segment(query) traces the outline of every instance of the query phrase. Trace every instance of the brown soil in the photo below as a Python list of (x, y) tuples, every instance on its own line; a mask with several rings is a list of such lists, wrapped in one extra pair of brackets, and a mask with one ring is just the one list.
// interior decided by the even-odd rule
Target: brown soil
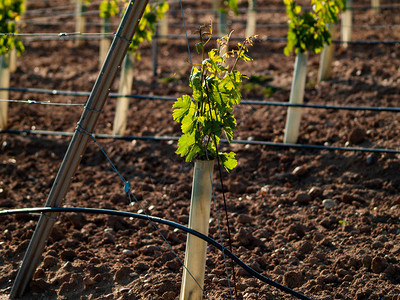
[[(297, 149), (233, 144), (225, 147), (236, 151), (239, 165), (230, 175), (223, 174), (234, 253), (258, 272), (316, 299), (398, 299), (400, 292), (400, 177), (400, 154)], [(182, 266), (152, 225), (145, 221), (100, 215), (85, 215), (66, 213), (59, 217), (24, 299), (176, 299), (179, 295)], [(175, 154), (176, 142), (98, 140), (124, 177), (130, 181), (141, 206), (130, 204), (123, 191), (123, 184), (94, 143), (90, 142), (63, 206), (104, 208), (136, 212), (142, 208), (151, 214), (187, 225), (190, 200), (192, 163), (185, 163)], [(319, 55), (310, 55), (305, 99), (306, 103), (399, 107), (400, 49), (397, 45), (352, 45), (347, 49), (338, 49), (333, 67), (333, 80), (316, 84)], [(43, 206), (70, 140), (70, 137), (3, 134), (0, 138), (0, 208), (5, 209)], [(18, 60), (18, 68), (11, 78), (11, 86), (90, 91), (98, 72), (98, 42), (91, 40), (76, 48), (71, 41), (38, 41), (26, 43), (26, 51)], [(396, 113), (335, 110), (304, 109), (299, 143), (322, 145), (400, 149), (398, 134), (400, 126)], [(188, 92), (187, 79), (189, 69), (185, 41), (177, 40), (159, 47), (159, 76), (152, 77), (150, 46), (142, 47), (142, 60), (137, 65), (133, 93), (177, 96)], [(254, 85), (244, 91), (244, 98), (288, 101), (294, 58), (283, 56), (283, 43), (258, 43), (250, 50), (255, 62), (239, 66), (244, 73), (271, 77), (272, 96), (266, 97), (263, 87)], [(0, 217), (0, 294), (7, 298), (38, 219), (37, 214)], [(9, 128), (73, 131), (81, 113), (82, 108), (10, 104)], [(237, 139), (282, 142), (286, 109), (279, 107), (241, 105), (236, 110), (238, 128)], [(138, 136), (179, 135), (179, 127), (171, 119), (171, 102), (152, 100), (132, 100), (129, 116), (128, 134)], [(206, 267), (205, 290), (210, 299), (229, 299), (223, 256), (210, 246)], [(238, 299), (287, 299), (292, 298), (250, 276), (236, 266)], [(354, 25), (400, 24), (398, 10), (383, 10), (378, 16), (364, 10), (355, 12)], [(366, 29), (354, 28), (354, 40), (373, 39), (400, 40), (399, 31), (387, 28)], [(182, 260), (184, 256), (186, 235), (160, 224), (159, 229)], [(86, 97), (52, 96), (32, 93), (12, 92), (9, 98), (84, 103)], [(97, 133), (110, 133), (116, 103), (110, 98), (97, 125)], [(225, 227), (221, 184), (215, 171), (214, 185), (219, 216), (224, 228), (222, 234), (225, 246), (228, 239)], [(64, 17), (65, 26), (25, 26), (23, 32), (74, 32)], [(260, 21), (274, 23), (285, 22), (283, 14), (261, 12)], [(284, 37), (285, 29), (261, 28), (261, 33), (273, 37)], [(219, 240), (217, 220), (213, 206), (210, 236)], [(186, 22), (192, 26), (209, 20), (187, 15)], [(240, 23), (234, 22), (236, 36), (243, 34)], [(32, 2), (27, 9), (41, 8), (41, 2)], [(182, 34), (182, 28), (173, 27), (172, 32)], [(264, 0), (259, 7), (272, 6)], [(98, 28), (91, 26), (88, 31), (97, 32)], [(183, 4), (196, 8), (202, 4)], [(117, 77), (112, 91), (119, 85)], [(180, 23), (180, 13), (174, 18)], [(94, 15), (88, 19), (98, 22)]]

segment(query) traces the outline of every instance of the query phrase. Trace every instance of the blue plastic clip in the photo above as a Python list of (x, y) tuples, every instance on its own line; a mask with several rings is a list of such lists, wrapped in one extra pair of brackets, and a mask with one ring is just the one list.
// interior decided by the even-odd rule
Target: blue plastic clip
[(131, 186), (131, 184), (127, 181), (125, 184), (124, 189), (125, 193), (129, 193)]

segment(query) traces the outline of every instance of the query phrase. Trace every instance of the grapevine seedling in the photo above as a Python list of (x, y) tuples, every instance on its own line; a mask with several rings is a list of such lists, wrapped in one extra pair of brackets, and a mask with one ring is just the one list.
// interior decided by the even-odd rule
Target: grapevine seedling
[(284, 50), (285, 55), (289, 55), (294, 48), (295, 53), (312, 51), (318, 54), (323, 48), (325, 43), (330, 44), (331, 40), (331, 35), (326, 25), (330, 23), (337, 23), (339, 12), (344, 9), (345, 5), (343, 0), (329, 0), (325, 1), (321, 0), (311, 0), (312, 7), (312, 11), (306, 11), (302, 13), (302, 7), (296, 3), (296, 0), (284, 0), (288, 17), (289, 30), (287, 35), (288, 43)]
[[(16, 23), (25, 9), (24, 0), (0, 0), (0, 32), (5, 34), (0, 35), (0, 87), (5, 88), (9, 88), (10, 76), (10, 52), (15, 49), (19, 55), (25, 50), (23, 44), (19, 38), (14, 35), (18, 33), (16, 26)], [(0, 102), (0, 129), (5, 129), (7, 125), (8, 113), (8, 102)], [(9, 91), (5, 90), (0, 92), (0, 99), (9, 99)]]
[[(191, 96), (185, 95), (177, 99), (173, 106), (173, 118), (176, 122), (181, 123), (182, 135), (179, 140), (176, 153), (185, 158), (187, 162), (195, 159), (208, 160), (219, 158), (224, 168), (229, 171), (236, 167), (237, 163), (234, 152), (224, 153), (218, 152), (218, 146), (223, 133), (230, 143), (233, 138), (233, 131), (236, 127), (236, 120), (233, 113), (233, 107), (241, 102), (240, 86), (244, 75), (235, 69), (239, 60), (247, 62), (252, 60), (246, 53), (253, 42), (253, 37), (248, 38), (242, 43), (238, 43), (237, 49), (229, 51), (221, 57), (221, 49), (226, 46), (223, 41), (229, 42), (229, 35), (219, 41), (219, 47), (210, 51), (206, 55), (205, 47), (210, 40), (212, 32), (211, 24), (208, 32), (203, 32), (204, 27), (200, 29), (200, 41), (195, 48), (202, 58), (202, 63), (198, 66), (193, 66), (189, 80), (189, 84), (193, 91)], [(227, 65), (228, 57), (233, 58), (232, 66)]]
[[(311, 0), (312, 10), (303, 12), (301, 6), (297, 5), (296, 0), (284, 0), (289, 21), (289, 27), (287, 36), (288, 42), (284, 50), (285, 55), (289, 56), (293, 50), (297, 54), (293, 79), (290, 97), (290, 103), (295, 104), (302, 104), (304, 95), (307, 67), (308, 53), (311, 52), (319, 53), (324, 47), (325, 43), (330, 44), (331, 40), (331, 35), (327, 27), (328, 23), (336, 23), (338, 20), (338, 13), (344, 8), (344, 4), (343, 0)], [(296, 143), (298, 138), (301, 116), (301, 108), (297, 107), (289, 107), (286, 123), (284, 141), (286, 143)]]
[(0, 55), (8, 54), (11, 50), (15, 48), (20, 55), (24, 51), (24, 47), (21, 40), (14, 35), (18, 33), (16, 26), (16, 21), (18, 21), (22, 14), (25, 9), (24, 0), (0, 0), (0, 33), (7, 33), (10, 35), (0, 35)]

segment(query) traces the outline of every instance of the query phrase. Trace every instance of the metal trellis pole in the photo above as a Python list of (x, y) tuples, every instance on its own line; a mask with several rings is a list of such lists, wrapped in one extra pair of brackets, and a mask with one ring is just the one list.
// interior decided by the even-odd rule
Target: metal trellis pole
[[(95, 128), (99, 115), (104, 105), (112, 83), (126, 53), (144, 10), (147, 4), (148, 0), (135, 0), (130, 2), (109, 50), (107, 56), (98, 76), (76, 129), (52, 187), (45, 205), (47, 207), (58, 207), (64, 199), (72, 181), (74, 175), (83, 155), (90, 137), (87, 133), (92, 132)], [(11, 291), (10, 296), (11, 299), (22, 296), (40, 261), (45, 244), (50, 234), (58, 214), (50, 213), (47, 214), (43, 213), (40, 218), (27, 250)]]

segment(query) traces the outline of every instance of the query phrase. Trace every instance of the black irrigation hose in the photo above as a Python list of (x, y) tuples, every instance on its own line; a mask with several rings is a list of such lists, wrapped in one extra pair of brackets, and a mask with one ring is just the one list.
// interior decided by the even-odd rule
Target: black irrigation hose
[[(262, 105), (273, 106), (296, 107), (310, 108), (321, 109), (329, 109), (344, 110), (359, 111), (396, 112), (400, 112), (400, 107), (372, 107), (354, 106), (332, 105), (306, 104), (297, 104), (285, 102), (264, 101), (256, 100), (242, 100), (240, 104), (249, 105)], [(84, 96), (88, 96), (91, 94), (88, 92), (80, 92), (60, 90), (53, 90), (33, 88), (0, 88), (0, 92), (2, 90), (39, 93), (57, 95)], [(171, 101), (176, 101), (177, 97), (163, 96), (142, 95), (132, 94), (126, 94), (110, 93), (108, 97), (113, 98), (122, 97), (138, 99), (158, 100)]]
[[(273, 147), (305, 149), (318, 150), (340, 151), (363, 152), (381, 153), (400, 154), (400, 150), (393, 149), (373, 148), (342, 147), (334, 146), (312, 145), (304, 144), (300, 144), (280, 143), (263, 141), (245, 140), (232, 140), (231, 143), (234, 144), (241, 144), (260, 145)], [(93, 134), (96, 138), (103, 139), (113, 139), (130, 141), (135, 140), (165, 141), (175, 141), (179, 140), (179, 137), (169, 136), (124, 136), (105, 134)], [(64, 136), (73, 136), (73, 132), (50, 131), (42, 130), (28, 130), (8, 129), (0, 130), (0, 134), (4, 133), (26, 135), (30, 134), (37, 135)], [(221, 139), (221, 142), (225, 143), (229, 142), (225, 139)]]
[(257, 272), (247, 265), (225, 247), (213, 239), (199, 232), (178, 223), (160, 218), (136, 213), (103, 209), (85, 208), (63, 207), (58, 208), (44, 207), (42, 208), (26, 208), (22, 209), (0, 210), (0, 215), (4, 215), (28, 213), (65, 212), (86, 213), (114, 215), (124, 217), (131, 217), (165, 225), (173, 227), (194, 235), (202, 239), (216, 248), (228, 256), (251, 275), (264, 282), (284, 292), (292, 295), (300, 299), (309, 300), (312, 299), (283, 285), (280, 284)]

